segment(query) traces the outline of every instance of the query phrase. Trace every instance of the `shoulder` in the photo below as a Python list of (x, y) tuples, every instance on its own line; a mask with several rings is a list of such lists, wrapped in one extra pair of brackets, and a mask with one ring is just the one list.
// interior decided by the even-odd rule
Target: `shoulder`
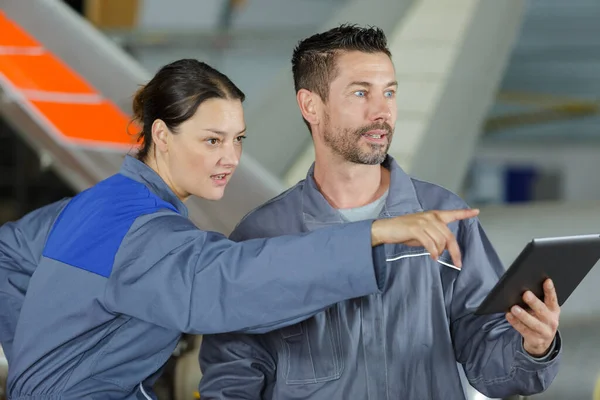
[(163, 210), (177, 211), (173, 205), (163, 200), (155, 194), (144, 184), (120, 174), (116, 174), (100, 182), (88, 189), (76, 195), (65, 208), (58, 223), (64, 226), (73, 224), (78, 225), (78, 221), (82, 220), (86, 222), (83, 226), (77, 228), (79, 230), (84, 229), (90, 231), (118, 226), (122, 229), (130, 225), (140, 216), (154, 213)]
[[(176, 213), (175, 207), (156, 196), (143, 184), (117, 174), (80, 193), (71, 200), (60, 214), (50, 232), (44, 250), (43, 256), (105, 276), (109, 276), (116, 254), (121, 250), (125, 238), (134, 237), (138, 243), (148, 242), (148, 237), (157, 237), (168, 230), (176, 230), (179, 226), (173, 222), (185, 223), (187, 219)], [(149, 228), (147, 222), (164, 215), (174, 217), (168, 221), (162, 219)]]
[(411, 178), (416, 194), (421, 205), (424, 210), (437, 210), (460, 209), (469, 208), (468, 204), (457, 194), (439, 185), (413, 178)]
[(234, 230), (231, 235), (232, 240), (240, 240), (248, 236), (255, 237), (266, 237), (275, 236), (284, 232), (279, 232), (280, 228), (278, 221), (289, 220), (291, 215), (296, 215), (302, 208), (302, 194), (305, 182), (303, 179), (294, 186), (252, 210), (243, 217)]

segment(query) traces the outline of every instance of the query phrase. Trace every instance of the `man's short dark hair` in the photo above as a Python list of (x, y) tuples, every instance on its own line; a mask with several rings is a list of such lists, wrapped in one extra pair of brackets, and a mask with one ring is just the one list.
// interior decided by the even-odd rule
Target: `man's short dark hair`
[(384, 32), (380, 28), (374, 27), (362, 27), (352, 24), (344, 24), (337, 27), (310, 37), (301, 41), (294, 50), (292, 60), (292, 68), (296, 93), (302, 88), (318, 94), (324, 102), (328, 99), (330, 81), (336, 78), (336, 58), (341, 52), (352, 51), (358, 51), (368, 53), (383, 53), (391, 57), (391, 54), (387, 46), (387, 39)]

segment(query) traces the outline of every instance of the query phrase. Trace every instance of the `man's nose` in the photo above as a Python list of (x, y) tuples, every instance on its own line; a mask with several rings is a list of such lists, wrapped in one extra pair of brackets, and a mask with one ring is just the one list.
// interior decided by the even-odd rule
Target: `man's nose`
[(372, 100), (371, 116), (370, 116), (373, 121), (389, 121), (392, 115), (390, 103), (388, 99), (382, 96), (381, 98), (377, 98)]

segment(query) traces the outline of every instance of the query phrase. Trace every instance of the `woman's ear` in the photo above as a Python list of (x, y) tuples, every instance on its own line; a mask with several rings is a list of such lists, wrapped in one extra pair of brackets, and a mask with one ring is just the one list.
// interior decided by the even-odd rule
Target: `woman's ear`
[(165, 123), (162, 120), (158, 119), (153, 122), (152, 127), (152, 136), (153, 142), (157, 151), (164, 153), (168, 152), (168, 142), (167, 138), (170, 133)]

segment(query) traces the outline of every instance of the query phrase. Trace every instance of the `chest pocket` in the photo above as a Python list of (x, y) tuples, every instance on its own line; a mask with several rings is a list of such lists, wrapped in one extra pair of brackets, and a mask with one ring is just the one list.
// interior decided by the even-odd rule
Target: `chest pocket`
[(284, 328), (279, 331), (283, 343), (280, 354), (281, 359), (278, 365), (283, 366), (282, 371), (286, 384), (295, 385), (326, 382), (339, 379), (344, 369), (343, 361), (341, 355), (341, 338), (338, 307), (334, 306), (310, 319), (299, 324)]
[[(409, 250), (403, 249), (395, 255), (387, 254), (386, 259), (388, 266), (388, 273), (386, 285), (391, 285), (395, 282), (402, 282), (407, 286), (401, 291), (394, 307), (400, 312), (408, 314), (415, 313), (415, 321), (425, 316), (424, 324), (432, 318), (429, 313), (434, 312), (438, 315), (444, 315), (448, 324), (450, 323), (451, 307), (453, 296), (454, 284), (460, 273), (460, 268), (455, 267), (449, 253), (446, 249), (437, 261), (433, 261), (426, 249), (416, 247)], [(404, 305), (411, 304), (410, 308), (404, 309)], [(419, 308), (426, 305), (427, 309), (415, 308), (418, 304)]]

